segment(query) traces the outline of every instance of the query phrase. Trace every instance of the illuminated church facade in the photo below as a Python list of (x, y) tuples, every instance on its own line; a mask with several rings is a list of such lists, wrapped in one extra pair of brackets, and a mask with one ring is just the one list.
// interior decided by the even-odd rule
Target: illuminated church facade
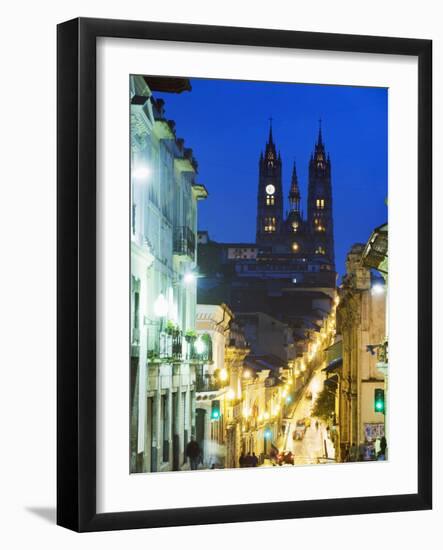
[(320, 127), (317, 141), (309, 162), (309, 174), (307, 208), (307, 215), (304, 219), (301, 208), (301, 196), (295, 164), (293, 166), (288, 198), (288, 210), (284, 216), (285, 205), (282, 178), (282, 160), (274, 141), (271, 127), (265, 149), (260, 155), (259, 164), (259, 176), (257, 200), (256, 244), (263, 254), (293, 264), (295, 269), (299, 263), (311, 265), (311, 270), (335, 272), (333, 225), (333, 207), (331, 177), (331, 161), (326, 152)]

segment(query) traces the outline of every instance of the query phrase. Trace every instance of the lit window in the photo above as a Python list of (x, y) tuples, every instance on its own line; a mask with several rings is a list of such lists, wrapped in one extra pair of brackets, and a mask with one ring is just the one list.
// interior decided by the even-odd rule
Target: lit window
[(325, 200), (323, 199), (316, 199), (316, 207), (319, 209), (323, 209), (325, 205)]
[(316, 230), (319, 232), (323, 232), (327, 229), (322, 225), (317, 225)]
[(293, 252), (297, 252), (299, 250), (299, 246), (298, 243), (294, 242), (292, 244), (292, 250)]
[(297, 223), (299, 222), (293, 222), (292, 224), (292, 228), (293, 232), (297, 232), (299, 224)]
[(275, 197), (273, 196), (268, 195), (266, 198), (266, 204), (269, 205), (274, 205), (275, 203)]
[(325, 248), (322, 246), (318, 246), (315, 252), (316, 254), (323, 255), (325, 254)]
[(275, 232), (276, 218), (274, 217), (266, 217), (264, 220), (265, 225), (264, 228), (265, 232)]

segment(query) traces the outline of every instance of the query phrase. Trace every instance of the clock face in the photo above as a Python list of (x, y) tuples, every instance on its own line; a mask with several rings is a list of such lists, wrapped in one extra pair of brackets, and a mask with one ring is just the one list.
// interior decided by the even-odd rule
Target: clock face
[(275, 191), (275, 187), (271, 184), (270, 184), (266, 186), (266, 193), (269, 195), (273, 195)]

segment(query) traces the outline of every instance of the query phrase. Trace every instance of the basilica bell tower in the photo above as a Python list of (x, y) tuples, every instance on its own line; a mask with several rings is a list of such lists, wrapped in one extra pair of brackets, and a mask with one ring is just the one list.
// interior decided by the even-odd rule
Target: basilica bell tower
[(259, 163), (259, 178), (257, 202), (256, 243), (259, 245), (271, 245), (279, 241), (283, 227), (283, 204), (282, 181), (282, 163), (280, 153), (277, 152), (273, 139), (271, 123), (268, 141), (266, 145), (264, 154), (261, 152)]
[(335, 262), (333, 228), (333, 211), (331, 177), (331, 164), (329, 155), (326, 155), (325, 147), (323, 143), (321, 121), (318, 136), (317, 142), (309, 163), (308, 206), (307, 220), (310, 239), (311, 252), (313, 256), (328, 266), (333, 271), (335, 271)]

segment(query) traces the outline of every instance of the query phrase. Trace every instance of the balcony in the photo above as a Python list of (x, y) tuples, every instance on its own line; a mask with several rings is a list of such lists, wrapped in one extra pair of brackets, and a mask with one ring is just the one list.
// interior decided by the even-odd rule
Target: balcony
[(173, 247), (173, 254), (180, 256), (186, 256), (192, 260), (194, 260), (195, 256), (195, 234), (189, 227), (185, 226), (181, 226), (176, 228), (174, 232)]
[(220, 389), (220, 385), (213, 379), (215, 378), (208, 375), (196, 375), (196, 391), (199, 392), (217, 391)]
[(164, 331), (159, 334), (159, 338), (154, 348), (148, 349), (148, 359), (152, 362), (174, 362), (181, 361), (182, 357), (182, 332), (177, 330), (171, 331)]

